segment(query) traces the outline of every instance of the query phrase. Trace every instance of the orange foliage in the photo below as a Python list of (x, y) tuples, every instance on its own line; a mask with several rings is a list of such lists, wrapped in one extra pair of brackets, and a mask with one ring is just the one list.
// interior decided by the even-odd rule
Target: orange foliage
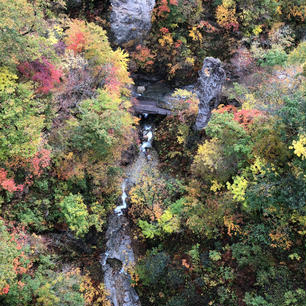
[(155, 10), (156, 10), (156, 15), (158, 16), (162, 16), (170, 12), (171, 11), (169, 5), (179, 6), (178, 5), (178, 1), (176, 0), (159, 0), (159, 2)]
[[(10, 223), (5, 223), (7, 235), (1, 236), (2, 239), (4, 239), (4, 245), (9, 249), (7, 253), (8, 257), (7, 258), (9, 262), (12, 273), (8, 276), (7, 274), (8, 279), (3, 279), (4, 275), (0, 275), (0, 280), (5, 281), (4, 285), (0, 286), (0, 296), (8, 294), (10, 290), (10, 286), (9, 281), (16, 281), (19, 288), (23, 288), (24, 284), (23, 282), (16, 280), (22, 275), (28, 273), (33, 265), (33, 263), (28, 255), (23, 251), (25, 247), (29, 242), (29, 237), (24, 231), (24, 227), (16, 227), (13, 222), (8, 222)], [(4, 220), (0, 218), (1, 223)], [(5, 253), (1, 253), (2, 255)]]
[(236, 107), (232, 105), (228, 105), (222, 107), (215, 111), (218, 113), (222, 113), (226, 112), (233, 113), (234, 115), (234, 120), (236, 121), (240, 124), (246, 129), (248, 128), (248, 125), (250, 125), (256, 117), (264, 116), (264, 113), (260, 111), (255, 109), (249, 110), (243, 110), (243, 109), (238, 111)]
[(299, 18), (302, 22), (305, 21), (306, 17), (306, 5), (300, 7), (295, 5), (291, 7), (290, 6), (289, 15), (288, 13), (288, 18), (293, 18), (297, 19)]
[(222, 6), (224, 5), (219, 5), (217, 8), (216, 13), (216, 17), (218, 24), (222, 27), (227, 30), (230, 30), (237, 31), (239, 27), (239, 24), (235, 15), (236, 13), (236, 9), (234, 8), (229, 8)]
[(231, 105), (224, 106), (224, 105), (220, 107), (219, 106), (218, 110), (216, 110), (217, 113), (221, 113), (222, 114), (226, 112), (235, 114), (237, 112), (237, 108), (235, 106)]
[(156, 56), (150, 50), (150, 49), (141, 45), (139, 45), (136, 47), (136, 51), (131, 54), (132, 57), (137, 63), (141, 68), (147, 71), (151, 71), (152, 67), (154, 63), (154, 60)]
[(120, 94), (120, 91), (122, 84), (119, 79), (118, 76), (118, 67), (112, 65), (107, 68), (106, 69), (105, 88), (108, 92), (108, 93), (118, 95)]
[(0, 297), (2, 295), (6, 295), (9, 291), (10, 290), (10, 286), (8, 283), (5, 287), (0, 290)]
[(225, 216), (223, 217), (224, 221), (224, 224), (227, 229), (227, 233), (229, 237), (232, 237), (232, 235), (237, 236), (235, 235), (241, 234), (241, 228), (239, 224), (243, 223), (242, 218), (239, 216)]
[(201, 28), (205, 28), (205, 30), (207, 33), (211, 33), (218, 32), (218, 29), (212, 25), (207, 21), (201, 20), (198, 26), (198, 28), (203, 29)]
[(43, 170), (43, 169), (47, 168), (50, 164), (51, 159), (50, 154), (51, 156), (51, 151), (46, 149), (41, 149), (41, 150), (37, 152), (30, 162), (31, 162), (32, 170), (33, 174), (39, 177), (42, 174)]
[(269, 234), (270, 237), (272, 241), (271, 246), (271, 247), (275, 248), (279, 248), (278, 247), (284, 250), (289, 250), (291, 247), (293, 243), (292, 242), (289, 238), (287, 233), (286, 233), (284, 229), (279, 228)]
[(166, 0), (161, 0), (158, 6), (157, 7), (157, 16), (161, 16), (165, 13), (169, 13), (170, 11), (170, 9), (168, 5), (168, 1)]
[(2, 188), (10, 192), (22, 191), (26, 185), (30, 187), (33, 183), (33, 177), (40, 177), (43, 173), (44, 169), (50, 166), (51, 158), (51, 151), (47, 149), (40, 149), (32, 158), (25, 159), (18, 157), (6, 163), (6, 167), (11, 169), (13, 171), (17, 169), (22, 168), (26, 171), (26, 175), (23, 184), (16, 185), (13, 178), (7, 178), (7, 171), (2, 168), (0, 170), (0, 184)]
[(14, 179), (10, 178), (7, 177), (7, 171), (2, 168), (0, 168), (0, 186), (5, 190), (10, 191), (8, 192), (22, 191), (24, 187), (24, 185), (16, 185)]
[(109, 295), (106, 291), (103, 284), (95, 284), (91, 279), (89, 275), (85, 275), (84, 277), (83, 275), (83, 280), (80, 286), (80, 290), (83, 294), (86, 306), (102, 306), (100, 305), (106, 306), (110, 306), (110, 302), (107, 298), (107, 295)]
[(65, 42), (67, 46), (68, 49), (73, 50), (75, 55), (84, 51), (86, 44), (88, 44), (89, 35), (85, 31), (85, 22), (75, 20), (71, 25), (69, 29), (66, 33), (67, 35)]
[(169, 33), (169, 32), (168, 28), (164, 27), (163, 26), (160, 30), (160, 32), (164, 34)]
[(71, 42), (70, 43), (67, 47), (69, 49), (73, 50), (75, 55), (76, 54), (82, 52), (84, 48), (86, 40), (85, 39), (85, 35), (81, 32), (77, 32), (79, 33), (75, 33), (73, 36), (69, 37)]
[(247, 128), (249, 124), (251, 124), (256, 117), (257, 117), (265, 115), (261, 111), (253, 109), (254, 110), (241, 110), (234, 114), (234, 120), (241, 124), (244, 128)]

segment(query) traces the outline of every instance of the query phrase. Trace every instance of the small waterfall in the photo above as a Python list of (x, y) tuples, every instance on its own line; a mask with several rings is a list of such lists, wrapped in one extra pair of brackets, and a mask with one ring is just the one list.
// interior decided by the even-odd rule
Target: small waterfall
[(122, 193), (121, 200), (122, 204), (116, 207), (115, 212), (118, 216), (121, 216), (123, 213), (123, 209), (124, 211), (127, 207), (126, 198), (127, 200), (127, 195), (126, 190), (127, 180), (125, 179), (122, 184)]
[[(148, 149), (152, 148), (153, 134), (152, 127), (153, 126), (149, 124), (145, 124), (143, 130), (143, 138), (145, 141), (141, 144), (140, 149), (140, 153), (142, 153), (145, 155), (147, 159), (150, 159), (150, 156), (148, 152), (147, 153)], [(122, 184), (122, 186), (121, 205), (117, 206), (114, 211), (119, 217), (120, 216), (124, 213), (122, 212), (127, 209), (127, 202), (126, 204), (127, 194), (126, 190), (128, 181), (129, 180), (125, 179)], [(147, 118), (146, 114), (144, 114), (144, 118)]]
[(143, 134), (143, 138), (147, 141), (144, 141), (140, 148), (140, 151), (145, 154), (147, 154), (146, 150), (152, 147), (153, 134), (152, 129), (152, 125), (146, 124), (144, 127)]

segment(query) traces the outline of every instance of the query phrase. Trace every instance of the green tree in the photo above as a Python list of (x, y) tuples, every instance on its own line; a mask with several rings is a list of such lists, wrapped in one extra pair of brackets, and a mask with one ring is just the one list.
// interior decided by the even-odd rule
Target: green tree
[(86, 205), (84, 204), (83, 199), (81, 195), (75, 195), (71, 194), (65, 197), (59, 204), (62, 210), (63, 215), (70, 229), (75, 232), (76, 236), (82, 236), (88, 232), (89, 228), (89, 221), (88, 223), (89, 215)]
[(250, 137), (242, 126), (238, 122), (234, 121), (234, 116), (229, 113), (214, 113), (206, 129), (206, 133), (211, 139), (205, 140), (204, 144), (200, 145), (192, 166), (192, 170), (193, 174), (202, 178), (203, 180), (208, 181), (216, 180), (223, 183), (230, 179), (235, 174), (239, 168), (245, 166), (251, 152), (252, 144)]
[(92, 203), (88, 208), (84, 201), (83, 197), (79, 194), (77, 195), (69, 193), (69, 195), (64, 197), (60, 202), (59, 205), (65, 221), (66, 221), (70, 229), (74, 232), (76, 236), (81, 237), (85, 235), (88, 231), (91, 226), (95, 226), (95, 228), (100, 232), (105, 221), (105, 209), (98, 203)]
[(0, 52), (1, 56), (0, 63), (3, 65), (14, 65), (21, 61), (30, 60), (43, 55), (48, 56), (53, 54), (53, 52), (49, 41), (42, 36), (47, 27), (44, 18), (43, 10), (40, 5), (42, 1), (17, 0), (13, 1), (0, 0)]
[(17, 76), (11, 73), (7, 73), (6, 83), (0, 89), (0, 126), (2, 127), (0, 131), (0, 161), (5, 161), (10, 160), (15, 157), (27, 158), (33, 156), (38, 151), (38, 147), (42, 139), (41, 136), (41, 132), (44, 126), (45, 117), (41, 114), (44, 110), (44, 106), (39, 99), (35, 99), (32, 89), (30, 84), (18, 83), (16, 82)]
[(77, 149), (83, 151), (90, 151), (99, 157), (106, 157), (113, 153), (126, 143), (126, 137), (131, 133), (133, 128), (132, 125), (134, 122), (132, 115), (123, 108), (121, 104), (121, 100), (110, 96), (105, 90), (99, 90), (96, 98), (88, 100), (82, 101), (80, 105), (80, 112), (78, 115), (78, 120), (72, 120), (70, 125), (75, 126), (72, 138), (72, 145)]

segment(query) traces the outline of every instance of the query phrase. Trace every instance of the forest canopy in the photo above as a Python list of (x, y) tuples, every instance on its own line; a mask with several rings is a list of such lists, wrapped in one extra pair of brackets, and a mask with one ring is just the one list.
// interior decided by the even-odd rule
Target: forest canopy
[[(190, 0), (157, 0), (152, 11), (151, 26), (145, 38), (117, 46), (111, 28), (111, 1), (35, 0), (0, 1), (0, 304), (6, 306), (110, 306), (109, 294), (104, 286), (100, 255), (105, 252), (109, 219), (121, 199), (122, 183), (135, 159), (142, 154), (138, 144), (149, 137), (141, 134), (146, 119), (154, 125), (153, 153), (141, 161), (147, 165), (138, 174), (142, 178), (127, 187), (128, 210), (124, 213), (135, 253), (136, 265), (125, 271), (144, 306), (186, 306), (191, 305), (238, 306), (305, 306), (306, 188), (306, 3), (301, 0)], [(196, 81), (204, 60), (208, 56), (220, 59), (227, 76), (219, 102), (204, 130), (194, 130), (199, 104)], [(138, 99), (153, 83), (168, 86), (166, 116), (137, 114), (135, 108)]]

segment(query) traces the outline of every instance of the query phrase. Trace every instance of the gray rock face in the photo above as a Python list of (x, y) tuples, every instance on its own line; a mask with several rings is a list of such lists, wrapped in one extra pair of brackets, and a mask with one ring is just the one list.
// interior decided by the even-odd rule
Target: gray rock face
[(172, 105), (165, 105), (165, 103), (161, 103), (161, 101), (147, 98), (139, 97), (138, 98), (134, 100), (133, 108), (136, 114), (141, 114), (148, 113), (146, 114), (164, 115), (162, 116), (170, 115), (171, 113), (170, 106)]
[(155, 0), (111, 0), (112, 9), (111, 16), (111, 29), (115, 37), (115, 40), (118, 45), (134, 40), (141, 41), (151, 28), (151, 19), (152, 11), (155, 5)]
[(202, 69), (199, 73), (199, 77), (198, 82), (199, 82), (198, 87), (196, 91), (200, 101), (199, 104), (199, 110), (195, 125), (195, 130), (202, 130), (208, 124), (211, 114), (212, 110), (218, 107), (219, 103), (219, 96), (226, 78), (226, 74), (224, 70), (221, 66), (221, 60), (211, 57), (207, 57), (204, 61)]
[(130, 281), (131, 279), (127, 269), (134, 267), (135, 263), (134, 253), (131, 244), (131, 239), (129, 233), (128, 219), (122, 215), (113, 214), (109, 220), (108, 229), (106, 233), (106, 237), (107, 241), (106, 246), (106, 251), (101, 260), (102, 268), (104, 272), (104, 280), (105, 288), (108, 292), (110, 302), (111, 300), (113, 306), (141, 306), (138, 295), (135, 290), (131, 285)]
[(67, 1), (66, 2), (68, 7), (71, 7), (75, 8), (76, 7), (80, 7), (82, 4), (82, 0), (69, 0)]

